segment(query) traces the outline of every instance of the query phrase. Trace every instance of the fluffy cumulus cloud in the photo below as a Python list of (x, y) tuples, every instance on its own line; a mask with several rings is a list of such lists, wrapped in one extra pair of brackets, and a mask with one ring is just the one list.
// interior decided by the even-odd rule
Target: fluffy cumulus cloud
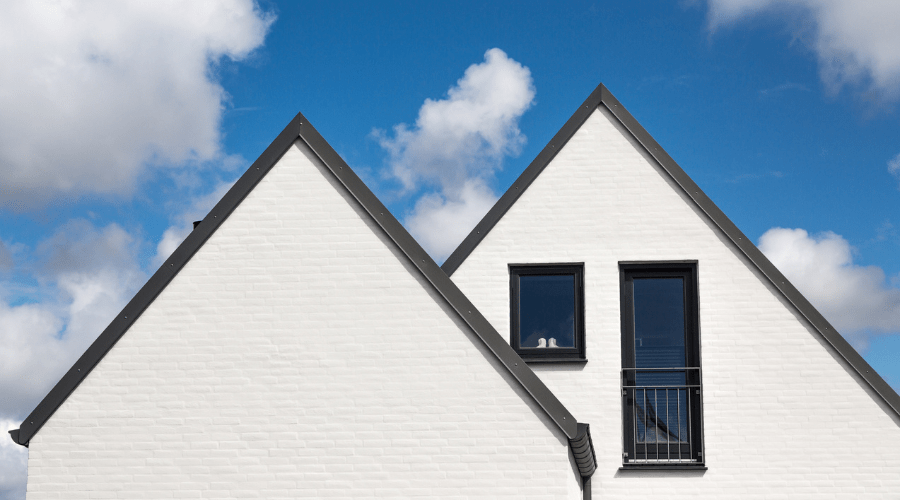
[(162, 1), (38, 0), (0, 3), (0, 206), (20, 210), (61, 197), (75, 198), (84, 194), (128, 194), (149, 167), (202, 162), (220, 157), (220, 123), (226, 93), (214, 79), (215, 65), (224, 59), (241, 60), (261, 45), (273, 18), (261, 12), (253, 0), (182, 0)]
[(0, 418), (23, 418), (25, 412), (30, 411), (64, 372), (106, 326), (147, 277), (138, 264), (139, 240), (116, 224), (99, 228), (87, 221), (78, 219), (68, 223), (28, 252), (30, 261), (16, 263), (23, 267), (34, 267), (37, 284), (28, 294), (12, 287), (9, 282), (0, 282), (0, 346), (0, 391), (4, 396), (0, 401)]
[(429, 253), (437, 259), (445, 259), (467, 235), (496, 201), (497, 197), (491, 189), (485, 185), (481, 179), (473, 179), (465, 184), (458, 196), (450, 199), (438, 193), (430, 193), (423, 196), (418, 200), (412, 213), (404, 221), (410, 232)]
[[(223, 182), (207, 194), (182, 207), (174, 207), (176, 215), (157, 246), (157, 253), (147, 270), (142, 268), (140, 255), (147, 242), (116, 224), (99, 227), (84, 219), (71, 220), (33, 247), (0, 241), (0, 270), (7, 279), (0, 282), (0, 375), (0, 427), (18, 428), (19, 424), (101, 332), (147, 279), (192, 229), (192, 220), (201, 220), (234, 182)], [(0, 437), (0, 499), (24, 498), (27, 452), (24, 448), (14, 444), (4, 431)], [(12, 274), (17, 270), (28, 273), (27, 279)]]
[(415, 125), (400, 124), (394, 127), (392, 135), (380, 130), (374, 133), (380, 144), (389, 154), (390, 173), (401, 182), (406, 193), (424, 188), (433, 190), (419, 201), (405, 221), (411, 232), (432, 256), (439, 260), (448, 255), (494, 202), (497, 197), (488, 186), (488, 180), (501, 167), (505, 157), (519, 154), (526, 140), (518, 127), (518, 120), (534, 101), (535, 91), (529, 69), (508, 57), (502, 50), (496, 48), (486, 51), (484, 62), (470, 66), (442, 100), (427, 99), (420, 109)]
[(0, 418), (0, 499), (6, 500), (21, 499), (25, 498), (27, 455), (27, 449), (16, 444), (8, 437), (8, 431), (19, 427), (19, 422)]
[[(98, 228), (86, 220), (73, 220), (63, 226), (54, 234), (37, 245), (13, 254), (16, 267), (32, 269), (35, 284), (29, 289), (10, 281), (0, 281), (0, 370), (0, 430), (18, 428), (19, 424), (107, 325), (145, 280), (146, 275), (137, 264), (141, 241), (116, 224)], [(0, 439), (0, 498), (24, 498), (26, 450), (12, 442), (4, 431)]]
[(769, 15), (780, 16), (791, 22), (796, 36), (807, 43), (818, 56), (822, 80), (834, 92), (848, 84), (874, 91), (875, 96), (885, 99), (900, 98), (900, 31), (897, 27), (900, 22), (900, 2), (888, 0), (709, 0), (709, 23), (713, 29), (754, 17)]
[(868, 335), (875, 333), (900, 333), (900, 290), (889, 283), (882, 269), (874, 266), (858, 266), (853, 263), (853, 250), (849, 243), (839, 235), (829, 232), (811, 236), (803, 229), (772, 228), (760, 238), (759, 248), (831, 323), (859, 348), (866, 348)]

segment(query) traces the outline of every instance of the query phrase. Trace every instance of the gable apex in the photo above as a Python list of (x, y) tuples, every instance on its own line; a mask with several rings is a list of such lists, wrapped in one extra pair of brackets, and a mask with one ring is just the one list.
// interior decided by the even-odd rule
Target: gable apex
[(9, 432), (15, 443), (25, 446), (134, 324), (193, 257), (296, 142), (301, 141), (322, 163), (330, 173), (412, 265), (488, 349), (504, 368), (521, 386), (563, 433), (574, 447), (581, 450), (579, 466), (581, 473), (593, 472), (593, 453), (584, 458), (583, 450), (590, 449), (590, 437), (586, 426), (579, 427), (577, 420), (512, 349), (504, 339), (371, 191), (307, 120), (299, 113), (257, 159), (137, 293), (23, 422), (19, 428)]
[(825, 342), (832, 347), (896, 414), (900, 417), (900, 396), (863, 358), (825, 318), (713, 202), (612, 94), (601, 82), (556, 134), (440, 267), (451, 277), (511, 208), (598, 108), (602, 106), (658, 165), (662, 173), (674, 182), (682, 192), (749, 261), (751, 265), (763, 275), (808, 323)]

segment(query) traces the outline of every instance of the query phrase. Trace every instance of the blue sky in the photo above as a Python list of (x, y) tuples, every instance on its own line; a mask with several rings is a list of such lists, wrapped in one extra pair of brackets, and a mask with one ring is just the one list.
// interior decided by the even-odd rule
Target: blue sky
[[(65, 6), (39, 1), (0, 7), (0, 343), (0, 423), (14, 429), (176, 244), (299, 110), (438, 259), (442, 257), (530, 162), (598, 83), (603, 82), (726, 214), (760, 247), (896, 389), (900, 389), (900, 160), (900, 33), (900, 4), (809, 0), (714, 0), (605, 3), (462, 2), (434, 5), (430, 2), (260, 2), (225, 0), (165, 5), (76, 1)], [(0, 498), (22, 497), (25, 450), (0, 438)], [(429, 232), (428, 223), (438, 220), (452, 230)]]

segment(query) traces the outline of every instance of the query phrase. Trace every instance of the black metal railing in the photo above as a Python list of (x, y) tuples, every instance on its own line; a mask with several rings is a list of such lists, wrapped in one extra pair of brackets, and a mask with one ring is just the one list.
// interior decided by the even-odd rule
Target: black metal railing
[(701, 396), (700, 367), (677, 367), (673, 368), (623, 368), (622, 387), (624, 418), (624, 460), (626, 464), (694, 464), (702, 462)]

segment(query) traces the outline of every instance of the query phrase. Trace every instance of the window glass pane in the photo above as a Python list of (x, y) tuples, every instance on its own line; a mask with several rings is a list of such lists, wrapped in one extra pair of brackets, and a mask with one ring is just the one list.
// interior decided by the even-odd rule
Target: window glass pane
[[(653, 444), (665, 446), (687, 444), (689, 436), (688, 398), (690, 389), (682, 387), (663, 387), (645, 386), (634, 390), (634, 437), (639, 444)], [(680, 448), (672, 448), (668, 447), (662, 449), (661, 454), (658, 448), (654, 451), (665, 457), (680, 457)], [(652, 457), (651, 449), (647, 449), (647, 458)]]
[[(683, 278), (634, 278), (635, 368), (678, 368), (686, 366), (684, 302), (684, 290)], [(635, 391), (635, 416), (637, 420), (636, 435), (637, 442), (655, 446), (646, 450), (648, 459), (663, 449), (662, 456), (671, 456), (671, 445), (686, 442), (687, 432), (688, 388), (678, 387), (687, 384), (685, 371), (637, 370), (636, 383), (644, 388)]]
[(626, 452), (624, 462), (629, 465), (665, 463), (702, 464), (702, 409), (699, 364), (698, 298), (695, 290), (696, 264), (661, 263), (657, 266), (642, 264), (621, 264), (624, 291), (628, 293), (622, 303), (623, 387), (623, 410), (625, 421), (624, 445)]
[[(634, 286), (635, 368), (676, 368), (686, 366), (685, 344), (684, 292), (683, 277), (671, 278), (636, 278), (632, 281)], [(660, 372), (638, 372), (641, 384), (684, 384), (684, 372)]]
[(575, 275), (521, 275), (519, 279), (519, 327), (521, 348), (575, 348)]

